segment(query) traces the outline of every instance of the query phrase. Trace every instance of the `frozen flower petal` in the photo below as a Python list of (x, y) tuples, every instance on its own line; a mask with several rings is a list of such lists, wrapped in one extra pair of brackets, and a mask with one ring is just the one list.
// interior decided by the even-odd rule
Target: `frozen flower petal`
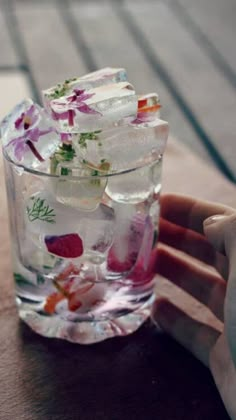
[(135, 118), (137, 114), (138, 103), (137, 102), (137, 97), (133, 88), (128, 82), (123, 82), (101, 86), (90, 90), (78, 89), (74, 89), (71, 95), (65, 96), (47, 101), (46, 104), (48, 110), (53, 119), (58, 122), (58, 131), (74, 133), (93, 131), (114, 126), (118, 122), (124, 118)]
[(101, 112), (99, 112), (95, 110), (89, 106), (85, 104), (80, 104), (77, 109), (81, 112), (87, 114), (92, 114), (96, 115), (97, 114), (102, 115)]
[(29, 168), (37, 168), (41, 163), (52, 155), (61, 142), (60, 136), (57, 132), (45, 110), (30, 100), (27, 99), (16, 106), (7, 118), (5, 117), (2, 124), (2, 141), (4, 150), (7, 156), (15, 163), (19, 163)]

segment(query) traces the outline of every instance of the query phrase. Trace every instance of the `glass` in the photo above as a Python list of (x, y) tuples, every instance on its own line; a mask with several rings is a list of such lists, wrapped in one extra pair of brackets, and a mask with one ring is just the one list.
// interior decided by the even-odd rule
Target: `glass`
[(152, 158), (141, 165), (132, 169), (102, 176), (90, 176), (80, 168), (72, 168), (64, 162), (59, 175), (48, 174), (17, 165), (5, 154), (4, 159), (9, 209), (16, 299), (20, 317), (35, 331), (43, 336), (62, 338), (79, 343), (93, 343), (110, 337), (132, 333), (148, 318), (154, 297), (154, 280), (150, 268), (150, 259), (157, 240), (161, 178), (162, 156), (153, 154)]

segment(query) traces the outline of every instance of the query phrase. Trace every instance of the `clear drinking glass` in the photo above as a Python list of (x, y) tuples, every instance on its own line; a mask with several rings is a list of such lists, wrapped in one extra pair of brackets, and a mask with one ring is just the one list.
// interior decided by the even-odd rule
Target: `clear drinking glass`
[(113, 336), (129, 334), (137, 329), (150, 314), (150, 308), (154, 298), (154, 282), (150, 267), (152, 252), (157, 240), (161, 181), (162, 155), (155, 156), (139, 166), (128, 170), (102, 176), (88, 174), (79, 168), (72, 171), (64, 164), (60, 176), (34, 170), (14, 164), (5, 153), (4, 159), (9, 209), (16, 299), (20, 316), (33, 330), (44, 336), (61, 338), (80, 343), (93, 343)]

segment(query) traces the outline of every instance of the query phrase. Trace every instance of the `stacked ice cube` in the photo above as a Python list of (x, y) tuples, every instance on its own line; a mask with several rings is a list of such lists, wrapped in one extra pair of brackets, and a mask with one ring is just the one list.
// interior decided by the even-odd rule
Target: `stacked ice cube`
[(44, 108), (27, 99), (17, 105), (9, 115), (3, 120), (0, 128), (4, 152), (7, 158), (16, 164), (27, 169), (37, 169), (41, 172), (45, 172), (61, 177), (67, 176), (74, 177), (99, 176), (134, 168), (140, 166), (156, 158), (163, 153), (168, 134), (168, 124), (160, 119), (159, 110), (160, 106), (158, 94), (137, 95), (132, 85), (128, 82), (126, 71), (121, 68), (105, 68), (78, 78), (69, 79), (42, 92)]

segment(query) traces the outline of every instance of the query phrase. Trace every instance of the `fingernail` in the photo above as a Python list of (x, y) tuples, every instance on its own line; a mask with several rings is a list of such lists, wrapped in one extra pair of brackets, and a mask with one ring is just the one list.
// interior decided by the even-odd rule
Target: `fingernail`
[(207, 227), (213, 224), (226, 218), (228, 216), (222, 215), (215, 215), (210, 217), (205, 220), (204, 220), (203, 224), (206, 228)]

